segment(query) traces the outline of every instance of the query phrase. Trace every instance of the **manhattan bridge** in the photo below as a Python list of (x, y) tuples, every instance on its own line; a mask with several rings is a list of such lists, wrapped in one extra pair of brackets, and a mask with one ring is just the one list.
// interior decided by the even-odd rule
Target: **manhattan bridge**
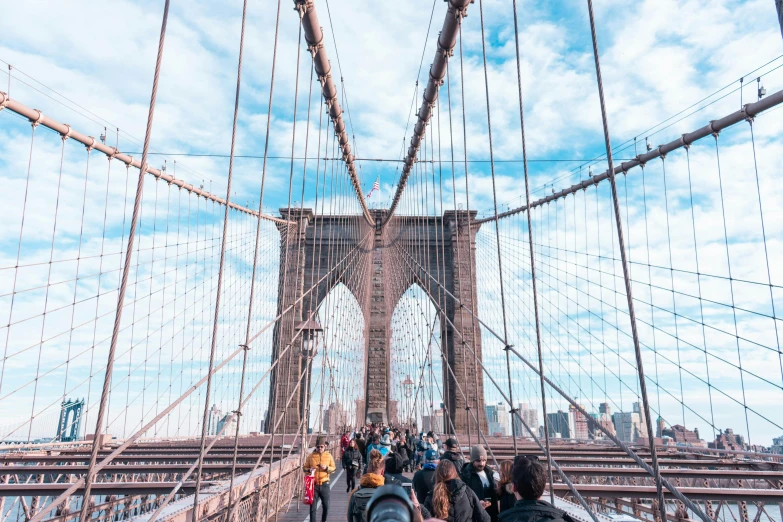
[[(651, 116), (646, 133), (614, 138), (610, 77), (618, 68), (601, 70), (601, 37), (610, 29), (599, 2), (572, 2), (585, 24), (578, 28), (586, 42), (592, 84), (579, 108), (596, 121), (601, 153), (546, 178), (538, 174), (526, 103), (526, 7), (514, 0), (493, 3), (503, 17), (501, 33), (490, 34), (483, 0), (420, 3), (431, 21), (402, 147), (388, 143), (393, 186), (386, 204), (367, 196), (372, 158), (361, 157), (348, 102), (349, 84), (341, 68), (327, 0), (222, 3), (242, 22), (221, 37), (231, 50), (233, 121), (218, 184), (175, 154), (157, 153), (154, 138), (177, 131), (177, 115), (155, 102), (183, 48), (165, 37), (177, 20), (169, 0), (154, 13), (157, 54), (144, 78), (145, 135), (138, 139), (100, 118), (89, 101), (73, 102), (49, 90), (18, 63), (8, 64), (8, 84), (0, 94), (0, 173), (3, 185), (0, 285), (3, 355), (0, 371), (0, 521), (231, 521), (302, 520), (302, 460), (318, 434), (327, 434), (334, 453), (343, 430), (373, 422), (409, 426), (457, 438), (464, 452), (483, 443), (494, 465), (517, 454), (539, 455), (549, 472), (546, 496), (582, 522), (624, 520), (780, 521), (783, 516), (783, 354), (776, 311), (783, 296), (781, 194), (783, 76), (783, 39), (774, 40), (779, 56), (768, 64), (734, 64), (744, 75), (673, 115)], [(244, 107), (247, 74), (266, 77), (259, 109)], [(243, 121), (258, 116), (254, 162), (243, 156)], [(765, 16), (783, 31), (783, 1), (767, 0)], [(275, 38), (255, 39), (249, 10), (264, 9), (259, 24)], [(276, 75), (296, 62), (291, 90), (275, 85)], [(511, 68), (496, 68), (499, 37)], [(343, 520), (345, 499), (333, 494), (335, 516)], [(256, 196), (237, 196), (237, 187), (247, 185)], [(690, 31), (712, 31), (708, 20)]]

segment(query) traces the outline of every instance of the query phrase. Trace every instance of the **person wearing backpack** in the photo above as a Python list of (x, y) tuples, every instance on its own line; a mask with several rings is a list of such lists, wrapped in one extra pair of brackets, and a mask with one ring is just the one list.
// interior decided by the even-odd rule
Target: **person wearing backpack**
[(441, 460), (436, 469), (435, 477), (436, 481), (434, 488), (425, 501), (424, 507), (433, 517), (449, 522), (491, 522), (490, 518), (476, 494), (463, 482), (459, 478), (452, 462), (447, 460)]
[(385, 484), (385, 479), (383, 475), (384, 465), (383, 455), (376, 449), (370, 449), (369, 458), (367, 464), (367, 472), (360, 478), (359, 487), (352, 492), (349, 499), (349, 504), (347, 512), (347, 522), (367, 522), (366, 515), (366, 508), (376, 489)]
[(520, 455), (515, 458), (511, 471), (512, 483), (515, 496), (517, 500), (513, 507), (500, 513), (499, 522), (576, 522), (566, 512), (554, 507), (548, 502), (541, 500), (547, 483), (546, 472), (537, 456), (524, 456)]
[(347, 491), (348, 492), (355, 488), (355, 477), (361, 473), (363, 459), (361, 454), (357, 447), (356, 439), (352, 439), (343, 454), (342, 461), (342, 466), (346, 473)]

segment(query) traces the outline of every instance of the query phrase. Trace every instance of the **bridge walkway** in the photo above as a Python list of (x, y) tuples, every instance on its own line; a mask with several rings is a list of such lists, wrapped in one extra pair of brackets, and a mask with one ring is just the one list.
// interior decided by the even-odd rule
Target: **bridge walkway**
[[(330, 506), (328, 515), (327, 522), (345, 522), (349, 499), (349, 495), (346, 491), (346, 476), (343, 470), (339, 469), (334, 475), (331, 484)], [(309, 506), (302, 503), (300, 498), (293, 498), (288, 506), (279, 511), (276, 518), (277, 522), (309, 522)], [(321, 522), (321, 509), (319, 505), (316, 522)]]

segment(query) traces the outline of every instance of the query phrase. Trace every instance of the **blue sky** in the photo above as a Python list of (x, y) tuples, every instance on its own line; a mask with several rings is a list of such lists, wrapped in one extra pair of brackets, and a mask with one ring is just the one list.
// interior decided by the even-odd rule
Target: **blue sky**
[[(783, 44), (771, 0), (631, 2), (595, 1), (610, 124), (615, 145), (648, 136), (655, 146), (737, 109), (741, 101), (755, 101), (755, 77), (759, 75), (770, 94), (783, 86)], [(95, 137), (108, 127), (111, 144), (115, 128), (120, 127), (119, 149), (138, 153), (146, 118), (162, 1), (124, 1), (83, 8), (26, 1), (1, 20), (0, 58), (17, 69), (10, 80), (12, 97)], [(328, 15), (325, 2), (316, 2), (336, 80), (342, 76), (350, 114), (349, 125), (358, 157), (398, 159), (410, 114), (417, 78), (423, 85), (446, 4), (436, 2), (429, 35), (430, 3), (406, 1), (381, 9), (374, 4), (331, 0)], [(554, 2), (519, 1), (523, 82), (530, 158), (542, 160), (591, 159), (604, 153), (585, 3), (570, 0)], [(172, 2), (151, 150), (158, 152), (226, 155), (229, 150), (241, 3)], [(496, 160), (520, 160), (516, 75), (510, 1), (488, 0), (484, 3), (488, 43), (489, 83)], [(237, 155), (262, 156), (263, 152), (276, 2), (250, 2), (244, 67)], [(297, 18), (289, 2), (282, 2), (270, 156), (290, 157), (296, 68)], [(478, 8), (474, 3), (464, 26), (466, 111), (469, 159), (489, 159)], [(224, 195), (228, 161), (224, 158), (153, 156), (152, 164), (177, 161), (178, 176)], [(26, 161), (29, 127), (4, 111), (0, 163), (14, 192), (17, 168)], [(569, 185), (587, 173), (591, 162), (531, 162), (534, 198)], [(260, 184), (261, 159), (238, 158), (235, 165), (235, 199), (255, 208)], [(290, 160), (271, 159), (268, 168), (265, 208), (274, 211), (287, 203)], [(518, 205), (522, 191), (520, 163), (497, 163), (496, 168), (500, 205)], [(485, 214), (492, 206), (488, 163), (470, 163), (470, 206)], [(382, 201), (390, 200), (398, 169), (395, 163), (359, 162), (365, 193), (380, 176)], [(300, 76), (295, 156), (304, 156), (310, 59), (303, 52)], [(452, 73), (455, 158), (463, 158), (458, 63), (455, 57)], [(747, 133), (726, 133), (728, 165), (748, 166)], [(315, 83), (307, 156), (316, 157), (319, 96)], [(782, 131), (775, 115), (758, 120), (761, 144), (767, 144)], [(665, 128), (654, 126), (708, 96), (704, 109)], [(694, 195), (706, 210), (698, 222), (711, 223), (714, 184)], [(49, 139), (42, 179), (57, 170), (57, 139)], [(758, 223), (737, 220), (728, 240), (759, 233)], [(68, 148), (65, 171), (77, 178), (85, 164), (77, 151)], [(761, 266), (735, 262), (752, 280), (766, 280)], [(764, 423), (754, 429), (763, 443), (780, 434), (777, 428)], [(673, 174), (680, 190), (684, 181), (681, 157), (672, 158)], [(676, 213), (686, 225), (690, 209), (680, 193)], [(449, 133), (443, 104), (440, 131), (446, 157)], [(77, 236), (79, 219), (65, 227), (64, 242)], [(2, 244), (13, 245), (15, 227), (5, 225)], [(764, 148), (766, 165), (774, 165), (777, 149)], [(748, 78), (741, 95), (735, 80), (763, 66)], [(771, 199), (778, 193), (769, 177), (762, 179)], [(301, 183), (302, 162), (295, 162), (294, 187)], [(737, 204), (753, 201), (751, 193), (736, 192)], [(739, 258), (761, 243), (747, 240)], [(770, 242), (779, 240), (778, 229), (767, 230)], [(638, 210), (639, 192), (631, 192), (631, 205)], [(30, 236), (47, 252), (45, 237)], [(616, 153), (620, 159), (633, 156), (628, 149)], [(313, 202), (315, 194), (309, 188), (304, 201)], [(596, 161), (592, 170), (603, 171), (605, 163)], [(6, 90), (6, 79), (0, 71), (0, 89)], [(458, 191), (457, 204), (464, 202), (464, 191)], [(776, 210), (775, 198), (769, 201), (770, 213)], [(302, 199), (295, 188), (292, 201)], [(423, 66), (417, 77), (425, 43)], [(41, 231), (51, 226), (42, 219)], [(122, 213), (114, 225), (120, 230)], [(24, 21), (38, 20), (32, 28)], [(644, 237), (632, 229), (631, 237)]]

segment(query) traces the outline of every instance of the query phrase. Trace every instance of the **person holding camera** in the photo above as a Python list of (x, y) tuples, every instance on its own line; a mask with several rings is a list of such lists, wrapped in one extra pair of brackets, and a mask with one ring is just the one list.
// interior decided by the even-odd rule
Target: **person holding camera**
[(424, 504), (424, 508), (431, 513), (433, 517), (449, 522), (490, 522), (491, 518), (486, 511), (477, 495), (460, 479), (452, 462), (447, 460), (441, 460), (436, 469), (435, 476), (436, 482), (433, 490), (427, 497)]
[(347, 488), (346, 492), (349, 492), (356, 487), (356, 476), (361, 473), (362, 463), (363, 460), (362, 455), (357, 446), (357, 443), (355, 439), (351, 439), (346, 450), (344, 452), (342, 458), (342, 465), (343, 469), (346, 473)]
[(336, 469), (335, 463), (331, 454), (326, 450), (327, 442), (325, 436), (318, 436), (315, 449), (307, 458), (303, 466), (304, 471), (314, 475), (314, 497), (309, 512), (310, 522), (315, 522), (318, 503), (319, 497), (322, 505), (322, 522), (326, 522), (330, 501), (330, 476)]
[(498, 494), (495, 479), (492, 470), (487, 467), (487, 451), (480, 445), (476, 445), (472, 447), (470, 456), (471, 462), (464, 466), (460, 475), (462, 480), (481, 500), (482, 505), (491, 518), (492, 522), (497, 522), (498, 510)]
[(549, 503), (541, 499), (545, 489), (547, 481), (546, 471), (537, 456), (526, 456), (520, 455), (515, 458), (511, 471), (513, 489), (517, 500), (513, 507), (502, 512), (499, 516), (499, 522), (576, 522), (564, 511), (556, 508)]

